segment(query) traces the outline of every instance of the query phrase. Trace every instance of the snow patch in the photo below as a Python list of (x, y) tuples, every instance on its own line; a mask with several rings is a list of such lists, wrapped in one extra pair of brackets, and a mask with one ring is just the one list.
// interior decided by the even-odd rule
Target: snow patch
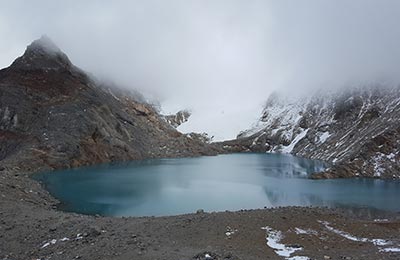
[(377, 222), (387, 222), (390, 220), (386, 219), (375, 219), (372, 221)]
[(392, 247), (388, 248), (384, 248), (379, 250), (381, 252), (393, 252), (400, 253), (400, 248)]
[(296, 144), (304, 138), (309, 130), (310, 129), (304, 129), (306, 130), (301, 130), (303, 131), (299, 133), (288, 146), (284, 146), (281, 150), (282, 153), (291, 153), (293, 150)]
[(311, 235), (318, 235), (318, 232), (314, 230), (310, 229), (301, 229), (296, 227), (295, 229), (295, 233), (298, 235), (302, 234)]
[(336, 229), (331, 226), (330, 227), (330, 223), (325, 221), (317, 221), (320, 223), (327, 229), (332, 232), (345, 238), (352, 241), (364, 242), (368, 242), (368, 239), (366, 238), (359, 238), (352, 235), (346, 232)]
[(381, 239), (373, 239), (371, 240), (370, 240), (374, 245), (379, 246), (384, 246), (392, 244), (392, 242), (387, 240)]
[(329, 132), (323, 132), (319, 137), (319, 142), (321, 143), (325, 143), (326, 141), (331, 135)]
[(262, 133), (257, 137), (253, 140), (251, 147), (256, 146), (259, 139), (267, 133), (264, 132)]
[(292, 257), (286, 259), (288, 260), (310, 260), (310, 258), (306, 256), (294, 256)]
[(393, 243), (394, 242), (388, 240), (382, 239), (374, 239), (362, 238), (351, 235), (351, 234), (344, 231), (339, 230), (331, 226), (329, 222), (325, 221), (317, 221), (320, 223), (327, 229), (332, 232), (345, 238), (352, 241), (367, 243), (371, 243), (378, 247), (380, 252), (391, 252), (393, 251), (388, 251), (386, 250), (397, 249), (395, 248), (385, 248), (385, 246), (392, 245)]
[(42, 245), (41, 249), (42, 249), (50, 245), (52, 245), (56, 244), (57, 240), (55, 239), (54, 239), (50, 240), (50, 241), (45, 243), (45, 244)]
[(284, 244), (279, 242), (283, 239), (283, 235), (281, 231), (275, 230), (267, 226), (266, 227), (262, 227), (261, 229), (266, 231), (267, 235), (266, 234), (267, 245), (274, 250), (277, 255), (284, 257), (288, 260), (300, 260), (309, 259), (308, 257), (300, 256), (295, 256), (291, 257), (291, 255), (297, 251), (300, 251), (304, 248), (300, 247), (295, 247), (287, 246)]
[(385, 171), (385, 167), (382, 165), (386, 164), (384, 163), (389, 161), (392, 162), (396, 162), (395, 156), (397, 155), (393, 153), (391, 153), (387, 155), (379, 152), (374, 156), (372, 158), (372, 163), (374, 167), (374, 176), (376, 177), (380, 177)]
[(381, 177), (381, 176), (385, 169), (382, 167), (377, 163), (375, 163), (374, 166), (374, 177)]
[(393, 162), (396, 162), (395, 156), (397, 155), (393, 153), (392, 153), (388, 155), (387, 154), (386, 158)]

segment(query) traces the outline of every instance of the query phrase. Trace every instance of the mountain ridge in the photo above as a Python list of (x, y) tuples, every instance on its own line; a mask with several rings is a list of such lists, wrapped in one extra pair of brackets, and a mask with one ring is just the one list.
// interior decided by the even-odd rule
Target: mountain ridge
[(298, 156), (329, 162), (332, 166), (323, 173), (315, 174), (313, 178), (362, 177), (389, 178), (400, 178), (400, 163), (400, 119), (400, 87), (371, 86), (363, 88), (356, 88), (338, 92), (319, 92), (308, 97), (298, 97), (290, 100), (276, 93), (271, 95), (264, 108), (260, 119), (256, 125), (249, 129), (240, 133), (236, 140), (228, 141), (222, 144), (225, 150), (232, 151), (277, 152), (290, 153)]
[(194, 138), (180, 133), (167, 123), (153, 106), (126, 92), (100, 84), (70, 62), (68, 57), (45, 36), (28, 46), (24, 54), (18, 58), (7, 68), (0, 70), (0, 166), (7, 168), (19, 167), (27, 171), (36, 171), (40, 169), (54, 169), (75, 167), (92, 164), (161, 157), (174, 157), (216, 154), (216, 149)]

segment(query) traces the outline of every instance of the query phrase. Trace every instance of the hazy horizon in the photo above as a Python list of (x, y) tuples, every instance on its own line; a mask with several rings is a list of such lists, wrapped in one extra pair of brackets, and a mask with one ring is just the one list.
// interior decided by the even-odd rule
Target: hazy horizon
[(285, 0), (267, 1), (226, 1), (189, 1), (185, 0), (165, 1), (160, 0), (99, 2), (95, 1), (57, 1), (44, 0), (27, 3), (22, 1), (3, 2), (0, 12), (0, 68), (9, 66), (14, 59), (22, 54), (28, 44), (46, 33), (70, 58), (74, 64), (102, 79), (112, 81), (121, 86), (136, 89), (160, 101), (165, 113), (172, 113), (182, 109), (190, 109), (193, 113), (190, 124), (181, 128), (190, 131), (207, 132), (218, 140), (233, 138), (239, 131), (247, 128), (257, 119), (268, 96), (273, 90), (285, 90), (291, 92), (301, 92), (317, 88), (333, 88), (377, 82), (399, 83), (400, 51), (398, 47), (400, 36), (400, 1), (356, 0), (349, 1), (307, 0), (294, 2)]

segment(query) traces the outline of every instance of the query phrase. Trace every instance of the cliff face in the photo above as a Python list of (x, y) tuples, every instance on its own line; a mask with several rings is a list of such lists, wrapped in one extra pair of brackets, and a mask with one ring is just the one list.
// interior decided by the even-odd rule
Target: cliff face
[(189, 111), (185, 110), (182, 110), (173, 115), (169, 115), (165, 116), (166, 121), (172, 126), (175, 128), (179, 127), (182, 124), (188, 121), (191, 114)]
[(152, 106), (142, 101), (133, 94), (122, 91), (115, 91), (94, 81), (85, 73), (71, 63), (66, 55), (45, 36), (29, 45), (23, 56), (16, 59), (11, 66), (0, 71), (0, 164), (4, 167), (18, 167), (24, 170), (30, 170), (73, 167), (98, 163), (160, 157), (191, 156), (216, 153), (209, 145), (180, 133), (168, 124), (156, 111)]
[(371, 87), (331, 93), (318, 93), (309, 97), (288, 99), (276, 94), (271, 95), (264, 109), (259, 122), (252, 128), (239, 134), (238, 139), (223, 143), (225, 150), (236, 151), (276, 152), (291, 153), (299, 156), (326, 161), (333, 165), (327, 171), (313, 177), (342, 177), (361, 176), (387, 178), (400, 177), (400, 88)]

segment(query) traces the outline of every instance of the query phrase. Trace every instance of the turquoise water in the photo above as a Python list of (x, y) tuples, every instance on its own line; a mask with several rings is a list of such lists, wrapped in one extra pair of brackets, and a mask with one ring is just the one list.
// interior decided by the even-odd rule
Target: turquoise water
[(96, 214), (112, 216), (155, 216), (191, 213), (199, 209), (207, 211), (220, 211), (282, 206), (317, 206), (363, 208), (376, 209), (395, 212), (400, 211), (400, 182), (364, 179), (311, 180), (306, 177), (310, 173), (324, 169), (323, 163), (287, 155), (273, 154), (231, 154), (211, 157), (149, 160), (115, 165), (105, 165), (38, 174), (34, 178), (41, 181), (53, 196), (62, 202), (61, 209), (88, 214)]

